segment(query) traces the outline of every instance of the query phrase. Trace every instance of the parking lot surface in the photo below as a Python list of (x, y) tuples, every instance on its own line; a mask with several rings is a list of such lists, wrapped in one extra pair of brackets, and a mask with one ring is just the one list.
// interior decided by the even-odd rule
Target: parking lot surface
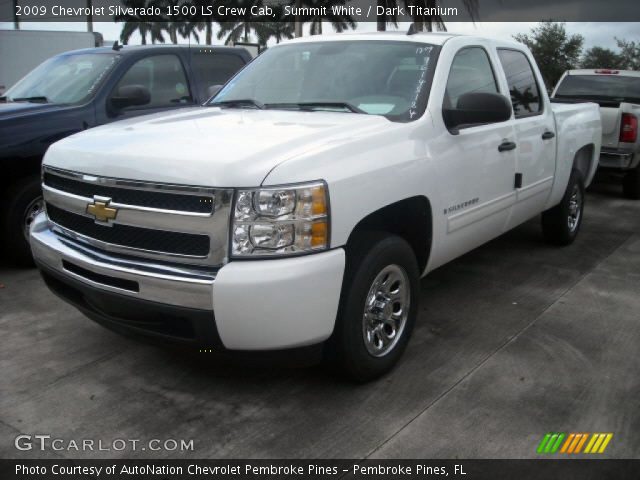
[[(353, 385), (320, 368), (249, 367), (205, 354), (184, 355), (119, 336), (95, 324), (48, 292), (36, 271), (0, 265), (0, 456), (4, 458), (184, 458), (533, 458), (545, 432), (613, 432), (613, 438), (602, 458), (637, 458), (640, 453), (640, 354), (640, 203), (621, 199), (618, 189), (601, 185), (589, 192), (582, 231), (573, 247), (559, 248), (544, 244), (536, 219), (437, 270), (423, 279), (420, 312), (413, 338), (400, 364), (388, 377), (366, 385)], [(13, 439), (20, 434), (45, 434), (68, 440), (94, 439), (110, 443), (115, 439), (193, 439), (194, 451), (17, 451)]]

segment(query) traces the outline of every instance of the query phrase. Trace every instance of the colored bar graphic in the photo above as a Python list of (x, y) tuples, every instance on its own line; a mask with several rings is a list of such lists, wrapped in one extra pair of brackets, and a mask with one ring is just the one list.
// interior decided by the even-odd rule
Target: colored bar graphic
[(565, 435), (564, 433), (560, 433), (553, 447), (552, 448), (550, 453), (556, 453), (558, 450), (560, 446), (562, 441), (565, 437)]
[(549, 440), (552, 435), (551, 433), (547, 433), (543, 438), (540, 443), (537, 449), (537, 454), (541, 454), (545, 452), (545, 447)]
[(611, 433), (607, 433), (605, 438), (598, 452), (599, 453), (601, 454), (604, 453), (604, 452), (607, 447), (613, 436), (613, 434)]
[(613, 433), (569, 433), (549, 432), (543, 437), (538, 446), (537, 451), (538, 454), (553, 454), (557, 453), (568, 454), (578, 454), (582, 453), (591, 454), (601, 454), (605, 451), (613, 436)]
[(579, 441), (581, 440), (582, 436), (581, 434), (575, 434), (574, 440), (573, 441), (567, 452), (568, 454), (572, 454), (576, 448), (578, 444)]
[(590, 439), (585, 450), (585, 453), (591, 453), (593, 445), (594, 445), (596, 440), (598, 436), (597, 434), (593, 434)]
[(582, 435), (580, 440), (574, 452), (576, 454), (580, 453), (583, 447), (583, 446), (587, 439), (589, 435), (588, 433), (583, 433), (585, 434), (580, 434)]
[(560, 453), (567, 453), (567, 451), (569, 447), (573, 441), (575, 437), (575, 435), (574, 433), (570, 433), (568, 437), (561, 450)]

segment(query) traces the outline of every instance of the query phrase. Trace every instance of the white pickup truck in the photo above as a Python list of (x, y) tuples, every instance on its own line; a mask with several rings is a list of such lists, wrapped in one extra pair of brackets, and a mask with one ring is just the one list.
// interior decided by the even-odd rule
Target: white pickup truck
[(417, 316), (421, 276), (541, 213), (544, 236), (559, 245), (572, 243), (583, 220), (584, 190), (596, 170), (602, 136), (597, 104), (551, 105), (531, 53), (522, 44), (446, 34), (353, 34), (300, 39), (272, 47), (232, 78), (207, 105), (123, 121), (72, 136), (50, 146), (43, 163), (43, 192), (47, 210), (31, 225), (31, 246), (36, 261), (49, 288), (91, 318), (117, 331), (173, 339), (204, 350), (281, 350), (314, 346), (354, 379), (371, 380), (390, 370), (405, 349)]
[(640, 117), (640, 72), (608, 69), (591, 70), (573, 70), (565, 72), (552, 93), (552, 97), (555, 101), (566, 102), (595, 102), (599, 104), (602, 123), (602, 147), (599, 163), (602, 170), (623, 175), (623, 189), (626, 197), (640, 200), (640, 137), (638, 133), (638, 121)]

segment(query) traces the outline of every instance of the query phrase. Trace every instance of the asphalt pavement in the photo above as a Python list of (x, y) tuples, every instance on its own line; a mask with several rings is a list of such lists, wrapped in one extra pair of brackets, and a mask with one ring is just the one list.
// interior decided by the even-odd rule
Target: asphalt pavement
[[(422, 298), (416, 329), (403, 359), (393, 373), (374, 383), (356, 386), (319, 367), (248, 366), (230, 359), (204, 354), (186, 355), (119, 336), (94, 323), (47, 291), (36, 270), (0, 265), (0, 458), (536, 458), (536, 448), (546, 432), (611, 432), (614, 436), (602, 458), (639, 458), (640, 447), (640, 202), (622, 199), (619, 188), (601, 184), (588, 193), (583, 229), (574, 245), (563, 248), (548, 246), (542, 239), (537, 219), (431, 273), (421, 282)], [(193, 451), (118, 450), (78, 452), (74, 450), (18, 451), (13, 442), (19, 434), (45, 434), (65, 441), (89, 439), (112, 447), (114, 439), (165, 440), (193, 440)]]

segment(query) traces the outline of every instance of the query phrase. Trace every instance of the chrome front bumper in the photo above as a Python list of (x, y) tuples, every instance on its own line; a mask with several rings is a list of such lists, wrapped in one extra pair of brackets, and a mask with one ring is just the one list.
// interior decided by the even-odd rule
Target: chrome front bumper
[(213, 310), (213, 286), (217, 273), (215, 269), (193, 268), (183, 265), (172, 265), (141, 259), (131, 260), (124, 256), (109, 255), (77, 242), (53, 231), (44, 211), (37, 216), (32, 225), (30, 235), (32, 252), (37, 262), (63, 276), (69, 277), (89, 286), (113, 293), (124, 295), (134, 298), (175, 306), (206, 310)]

